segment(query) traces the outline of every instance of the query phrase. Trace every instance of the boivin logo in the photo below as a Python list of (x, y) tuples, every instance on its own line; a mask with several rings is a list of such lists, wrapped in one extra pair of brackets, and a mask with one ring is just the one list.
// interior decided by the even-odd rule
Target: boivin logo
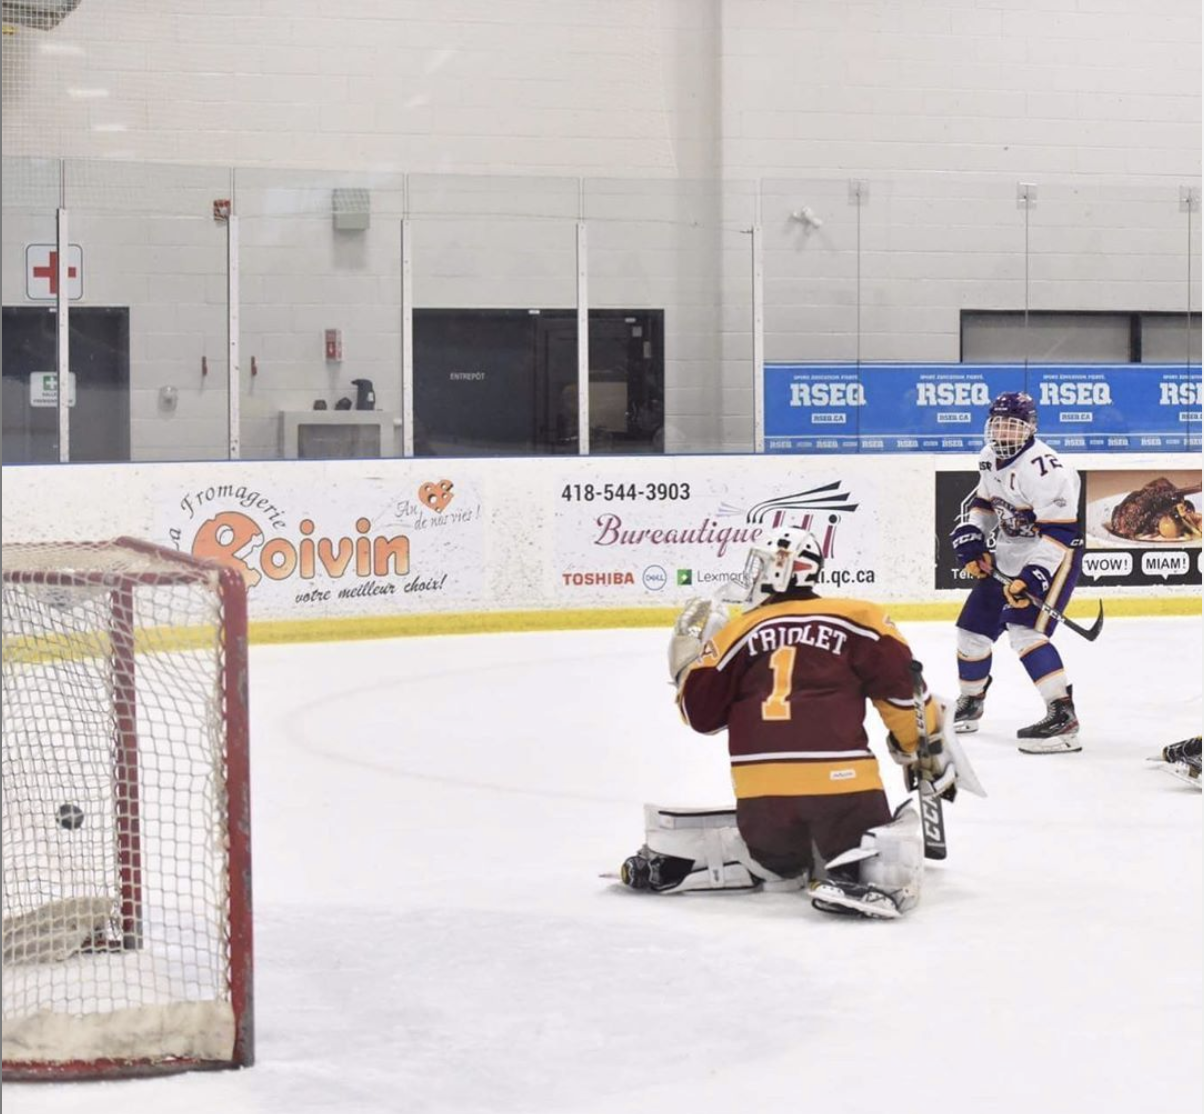
[(315, 527), (311, 519), (302, 519), (298, 527), (303, 537), (296, 543), (278, 535), (266, 539), (257, 522), (241, 512), (224, 511), (203, 523), (196, 533), (191, 548), (192, 556), (217, 560), (238, 569), (249, 588), (257, 585), (264, 576), (278, 582), (296, 574), (303, 579), (313, 579), (320, 570), (336, 580), (350, 573), (357, 577), (407, 576), (409, 572), (409, 541), (406, 535), (368, 537), (372, 522), (362, 517), (355, 521), (356, 538), (312, 537)]
[(453, 493), (453, 483), (445, 478), (436, 482), (427, 482), (421, 485), (418, 492), (419, 500), (430, 509), (441, 514), (455, 497)]

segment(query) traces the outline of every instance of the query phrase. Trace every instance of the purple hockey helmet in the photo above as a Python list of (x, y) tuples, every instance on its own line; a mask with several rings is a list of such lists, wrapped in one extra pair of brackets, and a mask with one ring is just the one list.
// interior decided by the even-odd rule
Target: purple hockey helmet
[(1037, 416), (1035, 402), (1029, 394), (1021, 392), (1006, 392), (997, 396), (992, 403), (984, 432), (985, 440), (999, 459), (1006, 459), (1019, 453), (1035, 434), (1037, 427)]

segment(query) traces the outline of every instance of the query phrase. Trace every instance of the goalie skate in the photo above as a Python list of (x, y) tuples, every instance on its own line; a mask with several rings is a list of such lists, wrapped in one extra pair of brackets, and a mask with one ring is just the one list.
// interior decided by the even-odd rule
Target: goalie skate
[(813, 907), (820, 911), (840, 915), (852, 915), (870, 919), (897, 919), (902, 914), (894, 898), (884, 890), (872, 885), (840, 879), (830, 878), (813, 882), (810, 889)]
[(1199, 765), (1184, 761), (1179, 763), (1161, 764), (1158, 768), (1181, 781), (1199, 790), (1204, 788), (1201, 784), (1201, 770)]
[(1170, 763), (1186, 762), (1190, 765), (1194, 765), (1198, 771), (1201, 760), (1201, 736), (1196, 736), (1164, 747), (1160, 755), (1155, 758)]
[(1158, 764), (1156, 768), (1196, 788), (1201, 790), (1201, 755), (1200, 736), (1166, 746), (1159, 754), (1151, 756), (1148, 761)]

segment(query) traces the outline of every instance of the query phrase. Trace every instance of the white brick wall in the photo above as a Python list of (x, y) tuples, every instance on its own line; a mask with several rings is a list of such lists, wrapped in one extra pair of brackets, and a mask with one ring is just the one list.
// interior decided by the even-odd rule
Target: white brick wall
[[(343, 166), (476, 173), (503, 172), (675, 174), (680, 168), (663, 56), (674, 44), (676, 9), (691, 7), (683, 0), (663, 5), (651, 0), (525, 0), (420, 3), (403, 0), (347, 4), (309, 4), (281, 0), (87, 0), (52, 33), (21, 29), (4, 39), (4, 153), (42, 155), (51, 139), (57, 155), (295, 167)], [(690, 141), (697, 125), (688, 122), (682, 138)]]
[(723, 165), (729, 176), (790, 176), (808, 169), (864, 174), (909, 170), (941, 172), (986, 171), (1018, 176), (1096, 173), (1199, 176), (1201, 7), (1192, 0), (1156, 0), (1139, 6), (1125, 0), (901, 0), (809, 0), (805, 3), (746, 0), (726, 6), (723, 33)]
[[(88, 303), (131, 306), (134, 455), (217, 456), (224, 442), (224, 238), (209, 205), (230, 193), (228, 167), (237, 166), (243, 231), (243, 361), (259, 367), (242, 400), (247, 455), (276, 453), (276, 412), (349, 393), (351, 377), (373, 378), (382, 409), (400, 408), (399, 262), (396, 249), (407, 173), (414, 232), (417, 306), (571, 306), (579, 177), (590, 227), (592, 301), (600, 307), (652, 306), (666, 309), (667, 448), (747, 450), (753, 444), (748, 234), (758, 189), (765, 238), (766, 358), (956, 360), (960, 308), (1018, 308), (1024, 304), (1025, 213), (1015, 206), (1016, 181), (1037, 182), (1040, 201), (1029, 215), (1029, 304), (1042, 309), (1183, 309), (1187, 303), (1188, 242), (1179, 184), (1200, 184), (1200, 2), (1192, 0), (869, 0), (356, 0), (86, 0), (50, 35), (23, 30), (4, 38), (4, 155), (81, 158), (67, 169), (74, 239), (88, 237)], [(23, 301), (23, 243), (52, 238), (57, 167), (5, 165), (4, 301)], [(372, 228), (364, 234), (332, 231), (329, 190), (340, 184), (372, 189)], [(322, 359), (321, 329), (343, 328), (347, 358), (337, 368)], [(850, 176), (870, 182), (870, 203), (858, 212), (846, 198)], [(806, 203), (823, 217), (823, 228), (808, 232), (788, 215)], [(170, 382), (181, 391), (175, 415), (158, 411), (157, 388)], [(1198, 215), (1191, 259), (1194, 309), (1200, 289)], [(182, 164), (144, 170), (139, 160)]]

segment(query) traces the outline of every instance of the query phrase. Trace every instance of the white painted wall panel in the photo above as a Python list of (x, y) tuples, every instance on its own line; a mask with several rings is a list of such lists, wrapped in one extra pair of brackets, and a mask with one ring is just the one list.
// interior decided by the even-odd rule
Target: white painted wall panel
[[(749, 265), (742, 241), (758, 182), (765, 239), (766, 358), (956, 359), (959, 309), (1023, 306), (1024, 214), (1015, 207), (1016, 181), (1037, 181), (1041, 199), (1030, 215), (1029, 304), (1040, 309), (1199, 309), (1199, 213), (1190, 239), (1178, 187), (1200, 182), (1201, 5), (1191, 0), (1016, 0), (1003, 7), (976, 0), (530, 0), (520, 3), (367, 0), (335, 8), (315, 0), (87, 0), (54, 32), (4, 36), (4, 155), (72, 157), (68, 197), (89, 253), (88, 303), (131, 306), (137, 393), (181, 375), (181, 404), (174, 419), (137, 414), (136, 455), (211, 454), (223, 446), (214, 376), (224, 372), (222, 233), (208, 211), (238, 166), (244, 249), (244, 352), (264, 362), (245, 399), (248, 445), (270, 452), (277, 407), (347, 390), (351, 362), (332, 370), (314, 352), (320, 327), (343, 327), (348, 350), (391, 407), (400, 383), (398, 222), (407, 206), (414, 217), (416, 305), (572, 306), (580, 177), (590, 226), (590, 292), (597, 306), (650, 306), (666, 310), (667, 447), (743, 448), (751, 398), (726, 425), (718, 417), (731, 383), (751, 380)], [(4, 301), (23, 300), (23, 243), (41, 240), (57, 195), (57, 166), (7, 163), (5, 170)], [(329, 190), (343, 184), (372, 190), (372, 229), (337, 235), (329, 225)], [(856, 212), (846, 201), (850, 176), (871, 182), (857, 257)], [(788, 216), (803, 203), (822, 214), (824, 228), (808, 234)], [(207, 355), (209, 383), (192, 371)]]

